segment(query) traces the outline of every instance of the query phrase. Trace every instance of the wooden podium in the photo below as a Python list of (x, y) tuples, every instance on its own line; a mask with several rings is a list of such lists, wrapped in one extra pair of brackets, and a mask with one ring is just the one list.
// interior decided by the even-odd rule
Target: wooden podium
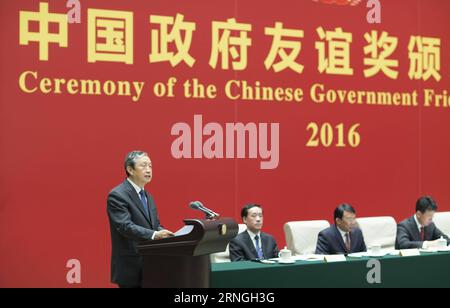
[(166, 288), (206, 288), (210, 287), (210, 276), (211, 270), (210, 253), (225, 251), (228, 242), (238, 234), (238, 226), (235, 220), (231, 218), (222, 218), (217, 220), (188, 219), (184, 220), (185, 226), (177, 232), (176, 236), (159, 240), (146, 241), (139, 244), (138, 248), (143, 260), (143, 271), (142, 286), (145, 288), (153, 288), (157, 287)]

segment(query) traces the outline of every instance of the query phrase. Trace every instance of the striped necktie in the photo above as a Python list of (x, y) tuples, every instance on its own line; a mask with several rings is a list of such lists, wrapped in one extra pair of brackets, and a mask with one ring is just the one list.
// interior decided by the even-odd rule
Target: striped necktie
[(258, 259), (262, 259), (263, 257), (263, 253), (261, 248), (259, 244), (259, 237), (257, 234), (254, 239), (255, 240), (255, 244), (257, 253)]
[(349, 252), (350, 252), (351, 247), (350, 240), (350, 236), (348, 232), (346, 233), (345, 234), (345, 245), (348, 253)]

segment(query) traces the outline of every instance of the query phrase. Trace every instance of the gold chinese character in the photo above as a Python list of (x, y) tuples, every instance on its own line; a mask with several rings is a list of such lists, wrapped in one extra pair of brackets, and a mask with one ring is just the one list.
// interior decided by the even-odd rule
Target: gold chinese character
[(441, 39), (439, 38), (422, 37), (418, 36), (412, 36), (410, 40), (408, 48), (409, 52), (410, 65), (408, 74), (410, 79), (422, 79), (426, 81), (432, 76), (436, 81), (440, 81), (441, 77), (440, 72), (441, 65), (440, 58), (440, 51)]
[[(371, 77), (375, 75), (381, 70), (387, 76), (392, 79), (397, 79), (398, 75), (398, 71), (397, 71), (392, 68), (398, 68), (398, 60), (386, 59), (391, 56), (395, 50), (398, 44), (398, 38), (394, 37), (390, 37), (387, 32), (383, 31), (380, 37), (378, 35), (378, 31), (373, 30), (370, 34), (366, 32), (364, 36), (368, 44), (364, 48), (364, 52), (366, 55), (370, 54), (370, 58), (364, 58), (364, 64), (371, 67), (364, 70), (364, 77)], [(382, 49), (381, 53), (378, 49)]]
[[(31, 42), (39, 42), (39, 61), (48, 61), (49, 43), (58, 43), (60, 47), (68, 47), (68, 29), (67, 14), (57, 14), (48, 12), (48, 3), (40, 3), (39, 7), (41, 11), (37, 12), (21, 11), (20, 14), (20, 45), (27, 45)], [(29, 32), (29, 21), (36, 21), (39, 25), (39, 32)], [(59, 33), (49, 33), (49, 23), (58, 23)]]
[[(342, 32), (342, 28), (336, 28), (335, 31), (324, 31), (322, 27), (316, 29), (322, 42), (316, 42), (315, 46), (318, 51), (318, 69), (320, 73), (326, 72), (327, 74), (346, 75), (353, 75), (353, 70), (350, 66), (350, 44), (352, 41), (352, 33)], [(324, 39), (328, 44), (328, 49), (326, 49)], [(328, 50), (328, 56), (325, 54)]]
[[(242, 70), (246, 68), (247, 64), (247, 47), (251, 45), (251, 39), (247, 37), (247, 32), (251, 30), (251, 24), (236, 23), (236, 19), (232, 18), (227, 20), (227, 22), (220, 22), (214, 21), (212, 24), (212, 46), (211, 55), (209, 63), (211, 67), (216, 68), (219, 54), (221, 54), (221, 69), (229, 69), (229, 53), (234, 61), (232, 63), (234, 70)], [(232, 36), (230, 31), (239, 31), (239, 36)], [(239, 48), (239, 53), (236, 47), (237, 45)], [(219, 32), (223, 29), (222, 33)]]
[[(273, 39), (271, 49), (264, 62), (267, 70), (273, 67), (274, 72), (279, 72), (289, 67), (290, 68), (299, 74), (303, 72), (304, 67), (294, 61), (299, 55), (301, 48), (301, 41), (286, 40), (282, 40), (282, 36), (293, 38), (303, 38), (304, 33), (302, 30), (288, 29), (283, 29), (283, 23), (277, 21), (274, 28), (265, 27), (265, 35), (272, 35)], [(274, 64), (275, 59), (278, 54), (281, 60)], [(286, 51), (286, 48), (290, 50), (289, 55)]]
[(88, 9), (88, 62), (106, 61), (111, 62), (123, 62), (127, 64), (133, 64), (133, 13), (131, 12), (110, 10)]
[[(151, 53), (149, 56), (150, 63), (156, 62), (169, 61), (172, 66), (173, 67), (177, 65), (183, 60), (188, 66), (192, 67), (195, 62), (195, 60), (189, 53), (193, 33), (196, 29), (195, 23), (183, 21), (184, 16), (178, 13), (174, 21), (174, 17), (164, 16), (160, 16), (154, 15), (150, 16), (150, 23), (160, 24), (160, 30), (154, 29), (151, 32)], [(172, 43), (175, 42), (177, 52), (174, 56), (174, 53), (168, 51), (169, 43)], [(184, 41), (181, 34), (181, 30), (185, 31)], [(168, 25), (172, 26), (171, 32), (168, 32)]]

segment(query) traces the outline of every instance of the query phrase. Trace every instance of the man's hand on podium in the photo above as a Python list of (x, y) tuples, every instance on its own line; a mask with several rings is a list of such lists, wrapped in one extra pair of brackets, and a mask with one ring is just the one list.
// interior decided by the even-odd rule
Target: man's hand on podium
[(174, 233), (170, 232), (172, 231), (166, 230), (159, 230), (161, 231), (156, 231), (156, 233), (154, 239), (156, 240), (166, 238), (173, 236), (174, 236)]

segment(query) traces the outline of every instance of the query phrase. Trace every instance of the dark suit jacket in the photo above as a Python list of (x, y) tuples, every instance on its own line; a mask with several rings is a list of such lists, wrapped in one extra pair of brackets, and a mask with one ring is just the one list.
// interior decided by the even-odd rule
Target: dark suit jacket
[(336, 225), (333, 225), (328, 228), (323, 230), (319, 233), (316, 248), (316, 254), (330, 255), (335, 254), (346, 254), (358, 252), (366, 252), (366, 247), (362, 231), (358, 228), (353, 229), (350, 233), (350, 243), (351, 249), (347, 252), (344, 241)]
[[(422, 248), (423, 244), (419, 230), (415, 221), (414, 215), (404, 220), (397, 225), (397, 233), (395, 249), (399, 249)], [(434, 223), (432, 223), (428, 226), (424, 227), (424, 237), (425, 241), (430, 241), (435, 240), (440, 238), (441, 236), (447, 240), (447, 246), (450, 242), (448, 236), (443, 233), (436, 227)]]
[[(257, 259), (258, 257), (255, 247), (251, 238), (248, 232), (244, 231), (231, 240), (229, 248), (231, 261), (241, 261), (248, 260)], [(273, 236), (266, 233), (260, 232), (261, 242), (263, 254), (264, 259), (274, 258), (278, 257), (278, 250), (276, 242)]]
[(126, 179), (124, 182), (112, 190), (109, 194), (107, 202), (107, 211), (109, 219), (112, 245), (111, 268), (111, 281), (119, 285), (135, 287), (141, 286), (142, 281), (142, 259), (138, 252), (137, 246), (139, 241), (150, 240), (154, 232), (163, 229), (160, 223), (154, 201), (150, 194), (146, 193), (150, 215), (150, 220), (145, 216), (143, 207), (138, 194), (132, 185)]

